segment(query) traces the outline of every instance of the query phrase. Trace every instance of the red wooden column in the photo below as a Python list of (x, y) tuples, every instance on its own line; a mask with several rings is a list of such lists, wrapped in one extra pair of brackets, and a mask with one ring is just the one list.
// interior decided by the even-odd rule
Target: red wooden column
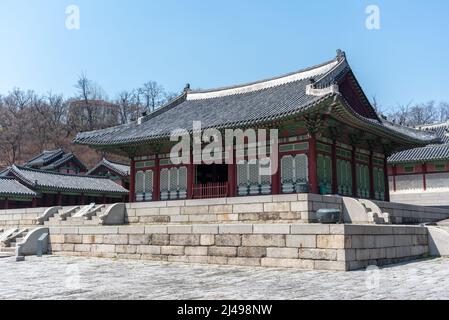
[(357, 191), (357, 171), (356, 152), (356, 148), (354, 145), (352, 149), (351, 160), (352, 178), (352, 195), (353, 197), (357, 197), (358, 196)]
[(427, 189), (427, 183), (426, 179), (427, 169), (427, 163), (423, 163), (422, 165), (423, 181), (423, 190), (426, 191)]
[(153, 175), (153, 197), (152, 197), (154, 201), (159, 201), (160, 197), (160, 161), (156, 154), (155, 161), (155, 165)]
[(189, 162), (187, 166), (188, 171), (187, 174), (187, 199), (193, 199), (193, 189), (195, 181), (194, 177), (195, 173), (195, 166), (193, 163), (193, 150), (191, 150), (190, 153), (189, 158)]
[(37, 198), (33, 198), (32, 201), (32, 207), (35, 208), (37, 207)]
[(397, 189), (396, 182), (397, 168), (395, 164), (392, 168), (393, 176), (393, 190), (395, 193)]
[(318, 180), (317, 175), (317, 148), (316, 137), (314, 133), (311, 133), (308, 142), (309, 140), (308, 161), (308, 167), (309, 181), (311, 190), (310, 191), (315, 194), (319, 194)]
[(5, 198), (4, 203), (4, 209), (9, 209), (9, 199), (7, 198)]
[(106, 204), (106, 195), (103, 194), (102, 197), (103, 204)]
[(85, 205), (85, 197), (83, 192), (80, 197), (80, 201), (81, 205)]
[(130, 183), (129, 198), (129, 202), (131, 203), (135, 202), (135, 177), (136, 173), (135, 162), (134, 158), (131, 158), (130, 173)]
[(332, 149), (331, 147), (332, 158), (331, 167), (332, 165), (331, 171), (332, 169), (332, 194), (337, 194), (338, 192), (337, 170), (337, 151), (336, 140), (333, 140)]
[(62, 195), (60, 191), (57, 195), (57, 206), (62, 206)]
[(235, 151), (232, 145), (232, 150), (229, 150), (227, 154), (229, 156), (232, 152), (232, 159), (229, 160), (228, 167), (228, 197), (235, 197), (236, 195), (237, 182), (236, 181), (236, 158)]
[[(273, 157), (273, 154), (278, 158), (274, 160), (277, 162), (277, 167), (273, 174), (271, 178), (272, 184), (272, 194), (281, 194), (281, 189), (280, 185), (281, 175), (280, 167), (281, 163), (281, 157), (279, 151), (279, 147), (278, 143), (276, 143), (278, 150), (275, 151), (277, 152), (270, 152), (270, 157)], [(274, 162), (270, 160), (272, 164)]]
[(368, 164), (369, 170), (369, 177), (370, 199), (374, 199), (375, 197), (375, 193), (374, 178), (373, 155), (373, 151), (370, 151), (369, 158), (369, 166)]
[(384, 163), (384, 181), (385, 197), (385, 201), (389, 202), (390, 200), (390, 194), (389, 183), (388, 168), (387, 157), (385, 154)]

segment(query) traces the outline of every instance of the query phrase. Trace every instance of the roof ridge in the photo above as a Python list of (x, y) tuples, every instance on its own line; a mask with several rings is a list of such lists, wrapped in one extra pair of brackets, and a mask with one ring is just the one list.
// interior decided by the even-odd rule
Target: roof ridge
[(129, 164), (118, 162), (110, 160), (104, 157), (103, 160), (104, 160), (111, 163), (120, 165), (129, 166), (130, 166)]
[(157, 116), (170, 110), (186, 100), (187, 92), (188, 91), (185, 91), (179, 95), (168, 102), (159, 108), (155, 110), (147, 115), (143, 116), (142, 122), (148, 121), (149, 120)]
[(30, 171), (56, 175), (63, 176), (81, 177), (82, 178), (86, 177), (90, 178), (94, 178), (109, 179), (106, 177), (99, 177), (83, 175), (66, 173), (62, 173), (58, 172), (45, 170), (39, 169), (31, 168), (20, 166), (12, 165), (15, 167), (20, 170)]
[(236, 85), (219, 87), (215, 88), (208, 89), (202, 90), (193, 90), (189, 91), (189, 94), (204, 93), (219, 91), (237, 88), (255, 84), (262, 83), (273, 80), (281, 79), (289, 76), (319, 68), (329, 64), (337, 61), (337, 57), (333, 59), (326, 62), (309, 67), (303, 68), (296, 71), (287, 73), (277, 76), (260, 80), (248, 82)]

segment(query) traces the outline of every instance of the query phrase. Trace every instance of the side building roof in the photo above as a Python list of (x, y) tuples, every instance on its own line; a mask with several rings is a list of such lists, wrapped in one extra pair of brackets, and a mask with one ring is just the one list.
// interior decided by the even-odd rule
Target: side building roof
[(10, 197), (33, 198), (38, 196), (38, 194), (21, 183), (13, 178), (9, 177), (0, 177), (0, 199), (4, 197)]
[(99, 168), (103, 166), (119, 175), (120, 176), (125, 177), (129, 176), (130, 172), (130, 166), (128, 165), (123, 164), (115, 162), (108, 160), (104, 157), (97, 165), (87, 172), (87, 175), (93, 175)]
[(41, 167), (46, 165), (59, 158), (63, 155), (64, 155), (64, 150), (62, 149), (58, 149), (54, 150), (46, 150), (44, 151), (40, 154), (32, 158), (25, 163), (26, 168), (27, 167)]
[(72, 153), (66, 153), (59, 159), (41, 168), (42, 170), (46, 170), (50, 171), (58, 169), (63, 166), (67, 163), (71, 161), (77, 163), (80, 168), (86, 171), (87, 171), (87, 169), (85, 165)]
[(62, 192), (94, 193), (117, 194), (124, 195), (128, 194), (128, 190), (117, 184), (111, 180), (106, 178), (81, 175), (64, 174), (36, 169), (32, 169), (13, 165), (5, 172), (3, 174), (10, 177), (14, 177), (20, 182), (33, 189), (40, 191), (46, 190)]
[(431, 133), (439, 137), (443, 144), (431, 144), (424, 147), (416, 148), (411, 149), (398, 152), (389, 157), (388, 160), (389, 164), (409, 163), (416, 162), (438, 161), (445, 160), (449, 160), (449, 121), (446, 122), (419, 126), (416, 128), (425, 132)]

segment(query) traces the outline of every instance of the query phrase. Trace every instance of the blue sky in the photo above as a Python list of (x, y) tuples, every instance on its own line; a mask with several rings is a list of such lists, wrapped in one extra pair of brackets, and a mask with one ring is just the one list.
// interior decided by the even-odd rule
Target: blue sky
[[(156, 80), (169, 91), (180, 91), (188, 81), (193, 88), (209, 88), (246, 82), (271, 77), (323, 62), (334, 57), (337, 47), (345, 50), (352, 67), (368, 96), (375, 96), (385, 108), (401, 103), (449, 100), (449, 0), (418, 1), (408, 0), (323, 0), (319, 1), (229, 0), (224, 1), (188, 0), (122, 0), (0, 0), (0, 93), (4, 94), (15, 87), (34, 90), (41, 94), (51, 91), (69, 96), (74, 93), (74, 84), (81, 73), (98, 82), (112, 99), (121, 90), (134, 88), (149, 80)], [(378, 5), (381, 15), (381, 30), (365, 29), (366, 7), (371, 4)], [(80, 8), (81, 30), (67, 30), (65, 8), (72, 3)]]

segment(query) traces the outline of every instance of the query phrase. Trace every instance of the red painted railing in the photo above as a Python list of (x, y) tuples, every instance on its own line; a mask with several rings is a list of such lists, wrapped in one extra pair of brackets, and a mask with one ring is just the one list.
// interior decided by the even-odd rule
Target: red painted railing
[(226, 197), (228, 194), (228, 183), (226, 182), (222, 182), (218, 183), (213, 183), (194, 185), (193, 188), (193, 198), (196, 199), (215, 198), (222, 197)]

